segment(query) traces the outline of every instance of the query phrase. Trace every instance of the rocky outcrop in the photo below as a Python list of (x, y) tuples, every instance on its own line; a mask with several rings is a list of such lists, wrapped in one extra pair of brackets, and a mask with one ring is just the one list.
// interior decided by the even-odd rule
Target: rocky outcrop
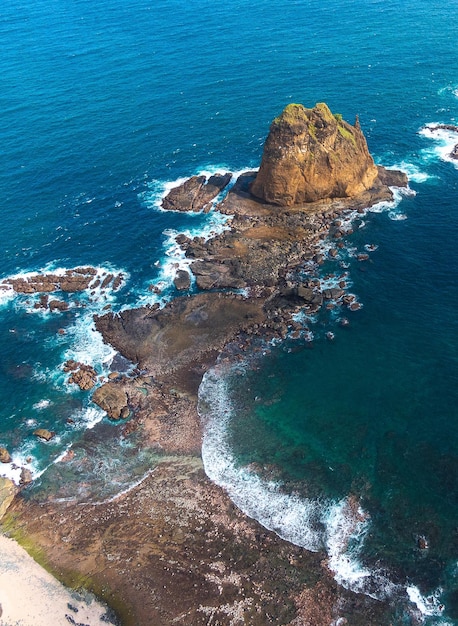
[(109, 382), (98, 388), (94, 393), (92, 397), (92, 401), (105, 411), (110, 419), (118, 420), (129, 416), (129, 410), (127, 406), (127, 395), (124, 389), (119, 385), (112, 382)]
[(2, 519), (9, 506), (13, 502), (17, 489), (13, 482), (9, 479), (0, 477), (0, 520)]
[(11, 457), (7, 449), (3, 447), (0, 447), (0, 462), (3, 463), (10, 463), (11, 461)]
[(75, 384), (79, 386), (81, 390), (90, 390), (95, 386), (97, 379), (97, 373), (92, 366), (77, 362), (73, 360), (67, 360), (63, 367), (65, 372), (72, 372), (68, 380), (69, 384)]
[(45, 441), (49, 441), (55, 436), (55, 432), (42, 428), (39, 428), (35, 430), (33, 434), (40, 439), (44, 440)]
[[(97, 277), (97, 269), (90, 267), (80, 267), (66, 270), (60, 274), (38, 274), (8, 278), (4, 280), (0, 287), (1, 290), (12, 289), (17, 293), (28, 294), (48, 293), (60, 291), (70, 293), (75, 293), (84, 291), (88, 289), (94, 289), (100, 286), (102, 289), (107, 288), (111, 282), (111, 287), (114, 291), (119, 288), (123, 280), (122, 274), (115, 275), (107, 274), (101, 279)], [(53, 299), (49, 305), (53, 304), (53, 310), (65, 310), (65, 304)], [(48, 306), (48, 301), (44, 299), (40, 301), (40, 306), (45, 309)]]
[(179, 291), (189, 290), (191, 283), (191, 278), (188, 272), (185, 270), (180, 269), (177, 272), (173, 282), (175, 287)]
[(210, 176), (207, 181), (206, 176), (193, 176), (180, 185), (172, 189), (162, 202), (162, 207), (167, 210), (184, 211), (192, 211), (196, 212), (209, 209), (212, 201), (228, 184), (233, 176), (229, 173), (224, 174), (217, 174)]
[(367, 144), (357, 119), (354, 126), (344, 121), (340, 115), (333, 115), (326, 104), (320, 102), (313, 108), (309, 109), (299, 104), (290, 104), (273, 122), (266, 142), (259, 172), (251, 187), (251, 194), (267, 203), (283, 206), (289, 206), (312, 202), (322, 199), (354, 197), (371, 188), (378, 177), (378, 171), (368, 150)]

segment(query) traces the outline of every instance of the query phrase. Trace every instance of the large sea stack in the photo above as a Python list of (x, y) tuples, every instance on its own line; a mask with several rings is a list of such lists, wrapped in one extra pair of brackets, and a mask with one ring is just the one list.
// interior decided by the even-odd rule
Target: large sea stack
[(299, 104), (289, 104), (273, 122), (265, 145), (261, 165), (256, 178), (251, 187), (251, 194), (267, 203), (283, 206), (291, 206), (331, 198), (352, 198), (373, 187), (379, 173), (368, 150), (367, 144), (357, 118), (354, 126), (344, 121), (340, 114), (333, 115), (325, 103), (319, 103), (313, 108), (307, 108)]

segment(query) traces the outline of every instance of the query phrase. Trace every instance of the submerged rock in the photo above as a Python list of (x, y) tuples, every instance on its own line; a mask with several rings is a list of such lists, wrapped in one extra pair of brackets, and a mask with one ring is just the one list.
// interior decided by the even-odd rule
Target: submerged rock
[(369, 153), (366, 141), (357, 119), (354, 126), (344, 121), (340, 115), (333, 115), (325, 103), (319, 103), (313, 108), (306, 108), (300, 104), (290, 104), (284, 110), (272, 123), (264, 148), (263, 156), (259, 172), (251, 187), (251, 194), (266, 202), (282, 206), (288, 206), (316, 201), (320, 199), (354, 197), (371, 188), (378, 177), (378, 169)]

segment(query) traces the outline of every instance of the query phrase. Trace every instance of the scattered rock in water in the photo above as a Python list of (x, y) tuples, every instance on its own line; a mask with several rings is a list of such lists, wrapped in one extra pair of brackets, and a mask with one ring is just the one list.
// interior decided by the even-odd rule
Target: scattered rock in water
[(33, 433), (35, 436), (41, 439), (46, 441), (50, 441), (55, 435), (56, 434), (54, 431), (50, 431), (46, 429), (42, 428), (37, 428)]
[(81, 390), (90, 390), (95, 386), (97, 379), (97, 373), (92, 366), (77, 362), (71, 359), (64, 363), (63, 368), (64, 372), (73, 372), (67, 381), (71, 384), (75, 384), (79, 386)]
[(367, 261), (370, 257), (369, 258), (369, 254), (365, 253), (359, 253), (357, 256), (357, 260), (361, 262), (363, 261)]
[(10, 463), (11, 461), (11, 457), (8, 451), (5, 447), (0, 447), (0, 462), (3, 463)]
[(429, 544), (425, 536), (420, 536), (417, 541), (417, 545), (420, 550), (426, 550), (429, 548)]
[(69, 307), (69, 303), (59, 300), (51, 300), (49, 303), (48, 307), (51, 312), (57, 311), (64, 312), (62, 311), (67, 311)]
[(21, 470), (19, 482), (20, 485), (25, 485), (31, 483), (33, 480), (33, 476), (31, 470), (30, 470), (26, 468), (22, 468)]
[(194, 176), (190, 178), (180, 185), (172, 189), (162, 201), (162, 207), (167, 210), (184, 211), (191, 211), (196, 212), (208, 209), (211, 202), (229, 183), (232, 177), (230, 173), (224, 174), (216, 174), (211, 176), (207, 179), (204, 175)]

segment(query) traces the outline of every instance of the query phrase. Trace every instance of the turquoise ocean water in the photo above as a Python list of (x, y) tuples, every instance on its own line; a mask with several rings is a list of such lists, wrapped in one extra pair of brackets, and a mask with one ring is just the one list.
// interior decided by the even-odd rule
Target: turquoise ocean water
[[(177, 255), (172, 236), (178, 231), (206, 232), (223, 227), (218, 215), (192, 216), (161, 212), (157, 207), (163, 190), (179, 179), (202, 171), (241, 170), (258, 166), (271, 120), (291, 101), (311, 106), (322, 100), (351, 123), (357, 113), (375, 161), (407, 170), (412, 191), (392, 206), (361, 216), (356, 233), (346, 239), (350, 252), (376, 247), (364, 265), (346, 252), (321, 272), (347, 271), (362, 309), (348, 315), (350, 326), (341, 328), (335, 312), (324, 313), (310, 323), (313, 342), (287, 341), (236, 372), (220, 368), (207, 375), (201, 389), (201, 412), (206, 424), (204, 459), (208, 474), (226, 487), (240, 507), (285, 537), (312, 549), (326, 549), (336, 578), (345, 585), (381, 597), (390, 593), (396, 601), (395, 624), (411, 623), (413, 613), (427, 624), (458, 624), (458, 527), (457, 302), (458, 168), (447, 157), (458, 136), (424, 130), (429, 123), (458, 123), (458, 3), (428, 0), (344, 2), (237, 0), (228, 5), (206, 1), (157, 3), (138, 0), (101, 2), (85, 0), (8, 0), (0, 10), (0, 104), (3, 118), (0, 133), (1, 277), (91, 264), (104, 272), (122, 271), (126, 281), (116, 293), (98, 291), (61, 315), (36, 311), (34, 298), (1, 293), (0, 443), (9, 449), (17, 466), (29, 465), (38, 479), (31, 491), (51, 493), (59, 477), (59, 497), (107, 498), (140, 478), (155, 459), (146, 451), (140, 460), (128, 443), (119, 444), (117, 454), (105, 441), (116, 432), (85, 393), (71, 389), (60, 366), (68, 357), (95, 364), (99, 373), (108, 372), (114, 355), (93, 330), (92, 316), (109, 303), (116, 309), (154, 301), (148, 286), (160, 283), (165, 297), (175, 296), (170, 284)], [(88, 462), (58, 470), (55, 460), (70, 447), (86, 461), (96, 449), (105, 471)], [(31, 433), (39, 425), (58, 433), (49, 444), (38, 443)], [(0, 471), (18, 480), (19, 470), (5, 464)]]

